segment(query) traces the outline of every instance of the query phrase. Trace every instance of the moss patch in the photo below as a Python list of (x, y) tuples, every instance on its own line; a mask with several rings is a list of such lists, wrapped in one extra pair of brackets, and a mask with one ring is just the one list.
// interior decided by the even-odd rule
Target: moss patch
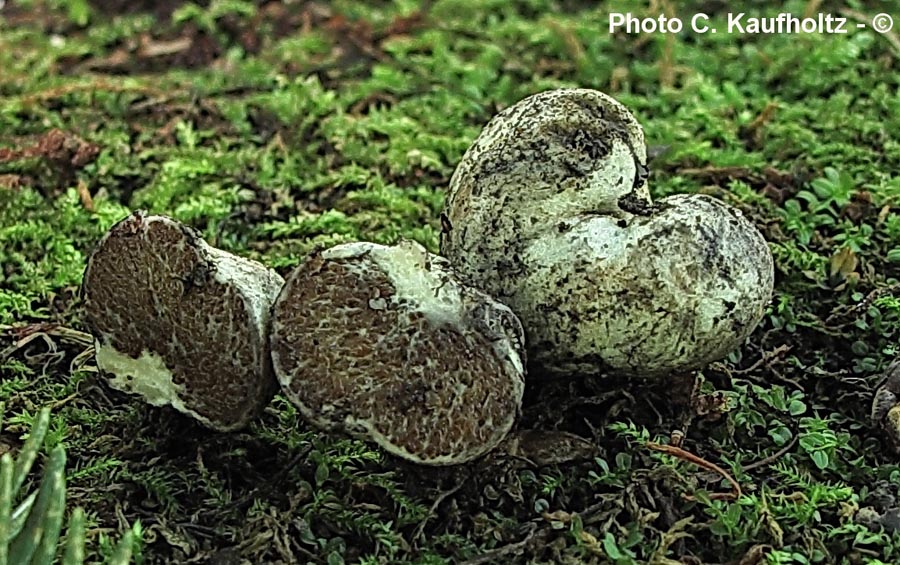
[[(8, 416), (0, 447), (17, 449), (39, 405), (55, 405), (50, 434), (68, 448), (70, 500), (86, 508), (90, 537), (141, 519), (144, 562), (390, 562), (665, 562), (680, 556), (719, 562), (764, 555), (776, 563), (895, 562), (900, 551), (900, 534), (879, 529), (877, 517), (896, 509), (900, 468), (866, 418), (879, 371), (900, 350), (900, 94), (900, 55), (888, 37), (849, 23), (847, 35), (608, 34), (609, 10), (656, 17), (672, 2), (639, 9), (622, 1), (602, 8), (572, 0), (284, 3), (219, 0), (203, 3), (34, 0), (7, 3), (0, 11), (0, 394)], [(764, 232), (776, 258), (776, 295), (762, 325), (740, 350), (703, 372), (702, 393), (721, 402), (688, 430), (685, 448), (721, 465), (741, 483), (743, 495), (732, 502), (711, 495), (729, 490), (718, 476), (646, 447), (649, 440), (666, 438), (690, 404), (665, 389), (599, 380), (530, 384), (523, 426), (574, 432), (594, 442), (596, 458), (541, 466), (501, 455), (461, 470), (425, 471), (396, 462), (365, 444), (313, 432), (281, 396), (245, 433), (214, 435), (170, 410), (155, 409), (109, 389), (96, 373), (82, 328), (77, 293), (86, 256), (107, 227), (138, 206), (196, 226), (212, 244), (261, 261), (285, 274), (312, 249), (358, 239), (389, 243), (406, 236), (436, 252), (443, 192), (456, 163), (490, 115), (529, 94), (561, 85), (605, 90), (632, 109), (644, 126), (653, 155), (651, 186), (654, 196), (704, 191), (741, 208)], [(724, 30), (724, 3), (677, 6), (683, 19), (703, 10)], [(801, 15), (808, 6), (792, 0), (778, 10)]]

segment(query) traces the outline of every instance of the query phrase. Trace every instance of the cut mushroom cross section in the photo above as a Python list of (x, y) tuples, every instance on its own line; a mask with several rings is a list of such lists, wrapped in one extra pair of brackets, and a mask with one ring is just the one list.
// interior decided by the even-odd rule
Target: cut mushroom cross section
[(283, 283), (283, 278), (259, 264), (210, 247), (195, 231), (169, 218), (136, 212), (116, 224), (100, 242), (88, 261), (83, 282), (85, 322), (95, 339), (97, 366), (110, 377), (111, 387), (140, 395), (152, 405), (169, 405), (214, 429), (225, 431), (241, 428), (259, 413), (277, 389), (268, 349), (267, 330), (270, 307)]
[(486, 295), (457, 282), (446, 261), (413, 242), (407, 241), (392, 247), (363, 242), (342, 245), (311, 256), (289, 276), (273, 308), (271, 340), (274, 369), (286, 395), (314, 425), (375, 442), (387, 452), (420, 464), (445, 465), (464, 463), (482, 455), (498, 445), (512, 428), (521, 406), (524, 384), (523, 335), (520, 323), (509, 309)]

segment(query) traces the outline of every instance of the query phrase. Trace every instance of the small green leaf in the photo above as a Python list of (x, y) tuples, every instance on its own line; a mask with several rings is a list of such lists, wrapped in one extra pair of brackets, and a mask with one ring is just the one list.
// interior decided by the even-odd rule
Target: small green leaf
[(772, 428), (768, 431), (769, 435), (778, 446), (782, 446), (786, 444), (792, 438), (792, 433), (789, 428), (781, 425), (780, 426)]
[(623, 451), (616, 454), (615, 461), (616, 461), (616, 465), (619, 470), (624, 470), (626, 471), (631, 469), (632, 461), (631, 455)]
[(602, 545), (607, 557), (614, 560), (622, 558), (623, 556), (617, 545), (616, 540), (610, 532), (606, 532), (603, 539)]
[(895, 262), (900, 263), (900, 248), (895, 248), (888, 251), (886, 255), (886, 259), (891, 262)]
[(813, 461), (819, 469), (823, 470), (827, 468), (829, 463), (829, 458), (826, 452), (822, 451), (815, 451), (810, 454)]
[(319, 485), (323, 484), (329, 477), (329, 472), (328, 465), (324, 462), (320, 462), (316, 469), (315, 476), (316, 484)]
[(718, 536), (727, 536), (729, 532), (728, 528), (724, 524), (721, 520), (718, 520), (709, 525), (711, 533)]
[(797, 416), (804, 413), (807, 408), (804, 402), (794, 399), (789, 404), (788, 410), (791, 416)]

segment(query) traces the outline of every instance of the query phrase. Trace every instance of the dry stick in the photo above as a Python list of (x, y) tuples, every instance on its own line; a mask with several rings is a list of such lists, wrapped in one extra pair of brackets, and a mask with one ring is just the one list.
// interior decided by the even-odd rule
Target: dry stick
[(77, 193), (84, 209), (92, 213), (96, 210), (89, 188), (86, 182), (80, 179), (77, 184)]
[(427, 524), (431, 518), (436, 516), (438, 508), (443, 501), (457, 492), (467, 483), (471, 476), (469, 475), (462, 479), (450, 489), (439, 493), (431, 506), (428, 514), (421, 522), (414, 532), (413, 539), (417, 539), (424, 531)]
[(790, 441), (782, 448), (775, 453), (771, 455), (754, 462), (741, 466), (742, 472), (746, 472), (771, 464), (789, 452), (796, 444), (799, 438), (799, 435), (794, 435)]
[(531, 541), (534, 537), (537, 530), (536, 524), (530, 523), (531, 527), (524, 539), (486, 552), (481, 555), (463, 562), (459, 565), (479, 565), (494, 562), (505, 562), (498, 559), (500, 558), (517, 552), (524, 549)]
[(763, 354), (756, 362), (746, 369), (733, 369), (729, 372), (734, 375), (739, 375), (753, 372), (754, 371), (764, 364), (781, 355), (788, 352), (792, 349), (791, 345), (783, 344), (771, 351)]
[(778, 108), (778, 104), (774, 102), (768, 102), (761, 112), (758, 115), (747, 127), (747, 131), (751, 133), (755, 132), (767, 123)]
[[(863, 311), (867, 310), (876, 300), (884, 296), (892, 294), (900, 290), (900, 283), (895, 283), (872, 291), (859, 303), (842, 312), (835, 312), (824, 321), (826, 327), (841, 328), (854, 322), (856, 317)], [(837, 323), (840, 319), (845, 321)]]
[(742, 471), (746, 472), (750, 470), (765, 466), (777, 460), (791, 450), (798, 440), (799, 436), (795, 434), (792, 438), (789, 443), (775, 453), (758, 461), (745, 465), (741, 467)]
[(97, 81), (84, 84), (77, 84), (51, 88), (43, 91), (23, 96), (18, 100), (24, 104), (31, 104), (37, 102), (59, 98), (66, 95), (76, 93), (102, 91), (116, 93), (134, 93), (159, 96), (164, 93), (157, 88), (146, 86), (136, 85), (132, 86), (116, 84), (105, 80)]
[[(742, 494), (740, 486), (734, 478), (726, 471), (717, 465), (706, 460), (683, 449), (669, 445), (661, 444), (653, 442), (647, 442), (646, 446), (650, 449), (672, 455), (686, 461), (693, 463), (698, 466), (717, 473), (727, 480), (732, 487), (732, 492), (728, 493), (711, 493), (708, 497), (712, 500), (731, 499), (733, 500), (739, 498)], [(696, 500), (695, 496), (689, 495), (683, 495), (686, 500)]]

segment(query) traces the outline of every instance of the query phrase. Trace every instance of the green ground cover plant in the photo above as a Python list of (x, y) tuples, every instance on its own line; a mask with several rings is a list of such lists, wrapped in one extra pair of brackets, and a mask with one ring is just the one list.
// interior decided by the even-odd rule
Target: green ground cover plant
[[(759, 2), (585, 2), (574, 0), (386, 0), (374, 2), (36, 0), (7, 1), (0, 10), (0, 402), (4, 403), (0, 453), (21, 453), (41, 408), (49, 406), (43, 452), (26, 478), (30, 493), (41, 485), (41, 468), (60, 469), (58, 445), (65, 450), (66, 522), (82, 507), (87, 562), (113, 560), (116, 540), (140, 524), (134, 562), (151, 563), (897, 563), (900, 557), (900, 459), (868, 417), (880, 373), (900, 351), (900, 41), (896, 30), (883, 34), (854, 26), (895, 8), (888, 2), (789, 1), (778, 7)], [(654, 197), (686, 192), (708, 193), (741, 209), (763, 231), (776, 260), (776, 290), (763, 322), (740, 350), (701, 371), (699, 390), (605, 378), (566, 381), (530, 379), (520, 428), (578, 435), (594, 450), (543, 460), (501, 452), (463, 468), (425, 469), (391, 459), (368, 444), (317, 432), (279, 395), (247, 430), (229, 434), (211, 432), (170, 409), (154, 408), (109, 388), (98, 374), (80, 312), (78, 291), (86, 258), (104, 231), (136, 207), (171, 216), (200, 230), (210, 243), (287, 273), (314, 248), (361, 239), (387, 244), (408, 237), (437, 252), (444, 189), (463, 152), (494, 113), (531, 93), (562, 86), (596, 87), (629, 106), (644, 127), (652, 155), (650, 186)], [(848, 18), (848, 34), (610, 34), (608, 13), (629, 11), (642, 16), (707, 14), (724, 29), (726, 14), (831, 13)], [(684, 450), (717, 465), (737, 482), (739, 493), (718, 473), (653, 446), (668, 443), (674, 430), (685, 432)]]

